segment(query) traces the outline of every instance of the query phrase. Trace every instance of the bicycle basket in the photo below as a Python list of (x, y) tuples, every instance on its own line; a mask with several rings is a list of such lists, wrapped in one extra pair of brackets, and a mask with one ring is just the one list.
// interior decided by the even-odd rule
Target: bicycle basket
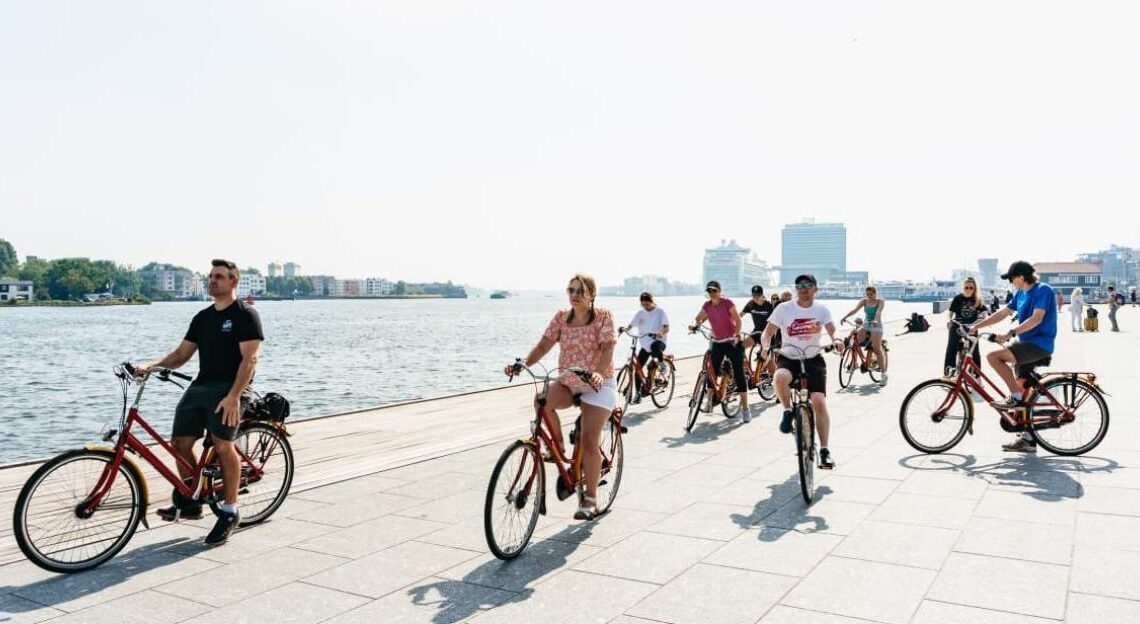
[(244, 415), (246, 418), (279, 422), (284, 421), (290, 414), (290, 402), (280, 394), (271, 392), (256, 399), (249, 404)]

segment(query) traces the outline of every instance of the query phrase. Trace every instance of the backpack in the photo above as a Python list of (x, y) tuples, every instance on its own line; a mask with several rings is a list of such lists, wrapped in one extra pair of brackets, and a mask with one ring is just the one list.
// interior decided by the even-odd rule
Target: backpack
[(290, 415), (290, 405), (288, 400), (278, 393), (270, 392), (250, 402), (245, 411), (244, 417), (259, 420), (266, 420), (281, 423)]
[(1095, 308), (1090, 305), (1087, 309), (1087, 314), (1088, 318), (1097, 318), (1099, 312)]
[(928, 331), (930, 326), (929, 323), (924, 316), (916, 312), (914, 312), (906, 323), (906, 330), (912, 332), (923, 332)]

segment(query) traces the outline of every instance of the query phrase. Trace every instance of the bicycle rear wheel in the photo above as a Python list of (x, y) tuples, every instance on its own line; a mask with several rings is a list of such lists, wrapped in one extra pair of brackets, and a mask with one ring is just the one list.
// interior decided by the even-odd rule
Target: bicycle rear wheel
[[(281, 429), (267, 423), (255, 421), (245, 421), (240, 427), (233, 443), (242, 460), (239, 498), (241, 513), (240, 526), (249, 526), (263, 521), (269, 517), (281, 506), (288, 494), (294, 474), (294, 459), (291, 446)], [(215, 469), (210, 471), (206, 479), (207, 502), (215, 515), (219, 514), (221, 506), (224, 502), (222, 473), (215, 456), (212, 462)]]
[(814, 475), (816, 452), (814, 414), (809, 406), (800, 404), (797, 408), (794, 418), (795, 435), (801, 494), (805, 504), (812, 505), (815, 487), (814, 482)]
[(651, 396), (654, 405), (659, 408), (665, 408), (670, 403), (674, 393), (675, 387), (675, 368), (673, 362), (666, 360), (662, 360), (659, 364), (655, 374)]
[(493, 555), (502, 560), (508, 560), (517, 557), (527, 545), (534, 531), (540, 511), (545, 490), (545, 471), (535, 444), (518, 440), (506, 448), (495, 465), (488, 484), (484, 513), (484, 530), (487, 543)]
[[(1042, 383), (1043, 392), (1038, 394), (1029, 411), (1029, 431), (1039, 445), (1051, 453), (1064, 456), (1079, 455), (1094, 449), (1105, 437), (1109, 424), (1109, 411), (1103, 396), (1095, 387), (1083, 380), (1068, 378), (1055, 378)], [(1065, 407), (1063, 412), (1046, 396), (1045, 391)]]
[(601, 432), (600, 447), (602, 458), (602, 467), (597, 492), (596, 505), (599, 513), (607, 512), (615, 500), (621, 481), (624, 462), (624, 454), (621, 431), (621, 426), (616, 417), (611, 415)]
[(900, 407), (899, 422), (903, 437), (912, 447), (923, 453), (931, 454), (947, 452), (963, 439), (973, 419), (973, 405), (966, 390), (959, 391), (955, 383), (941, 379), (934, 379), (921, 383), (910, 391)]
[(698, 415), (705, 400), (708, 391), (707, 374), (702, 371), (697, 377), (693, 392), (690, 398), (688, 414), (684, 430), (689, 433), (694, 426)]
[(84, 510), (85, 503), (100, 485), (106, 468), (113, 462), (115, 454), (108, 450), (83, 450), (68, 451), (54, 458), (36, 470), (23, 487), (17, 499), (13, 516), (14, 537), (21, 550), (33, 564), (50, 571), (61, 573), (79, 572), (93, 568), (112, 558), (128, 543), (145, 512), (142, 475), (125, 458), (111, 477), (110, 488), (92, 512)]
[(854, 349), (847, 348), (841, 357), (840, 364), (837, 371), (841, 388), (846, 388), (850, 386), (853, 378), (855, 363), (855, 354)]
[(888, 355), (884, 344), (883, 353), (883, 359), (880, 363), (875, 355), (874, 357), (872, 350), (867, 350), (872, 354), (871, 358), (875, 358), (874, 363), (867, 368), (872, 381), (879, 383), (882, 381), (883, 375), (883, 370), (888, 369)]

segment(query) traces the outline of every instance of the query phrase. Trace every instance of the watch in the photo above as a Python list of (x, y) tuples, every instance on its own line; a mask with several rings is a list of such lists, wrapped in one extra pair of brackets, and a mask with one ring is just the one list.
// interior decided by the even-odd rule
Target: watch
[(1012, 330), (1009, 330), (1008, 335), (1009, 338), (1012, 338), (1017, 336), (1016, 332), (1014, 329), (1010, 329)]

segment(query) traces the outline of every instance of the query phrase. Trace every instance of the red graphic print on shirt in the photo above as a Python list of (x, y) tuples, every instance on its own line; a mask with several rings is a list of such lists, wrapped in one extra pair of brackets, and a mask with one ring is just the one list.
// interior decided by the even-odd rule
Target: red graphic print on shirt
[(807, 336), (821, 333), (821, 327), (817, 320), (813, 318), (800, 318), (792, 321), (787, 328), (787, 333), (790, 337)]

